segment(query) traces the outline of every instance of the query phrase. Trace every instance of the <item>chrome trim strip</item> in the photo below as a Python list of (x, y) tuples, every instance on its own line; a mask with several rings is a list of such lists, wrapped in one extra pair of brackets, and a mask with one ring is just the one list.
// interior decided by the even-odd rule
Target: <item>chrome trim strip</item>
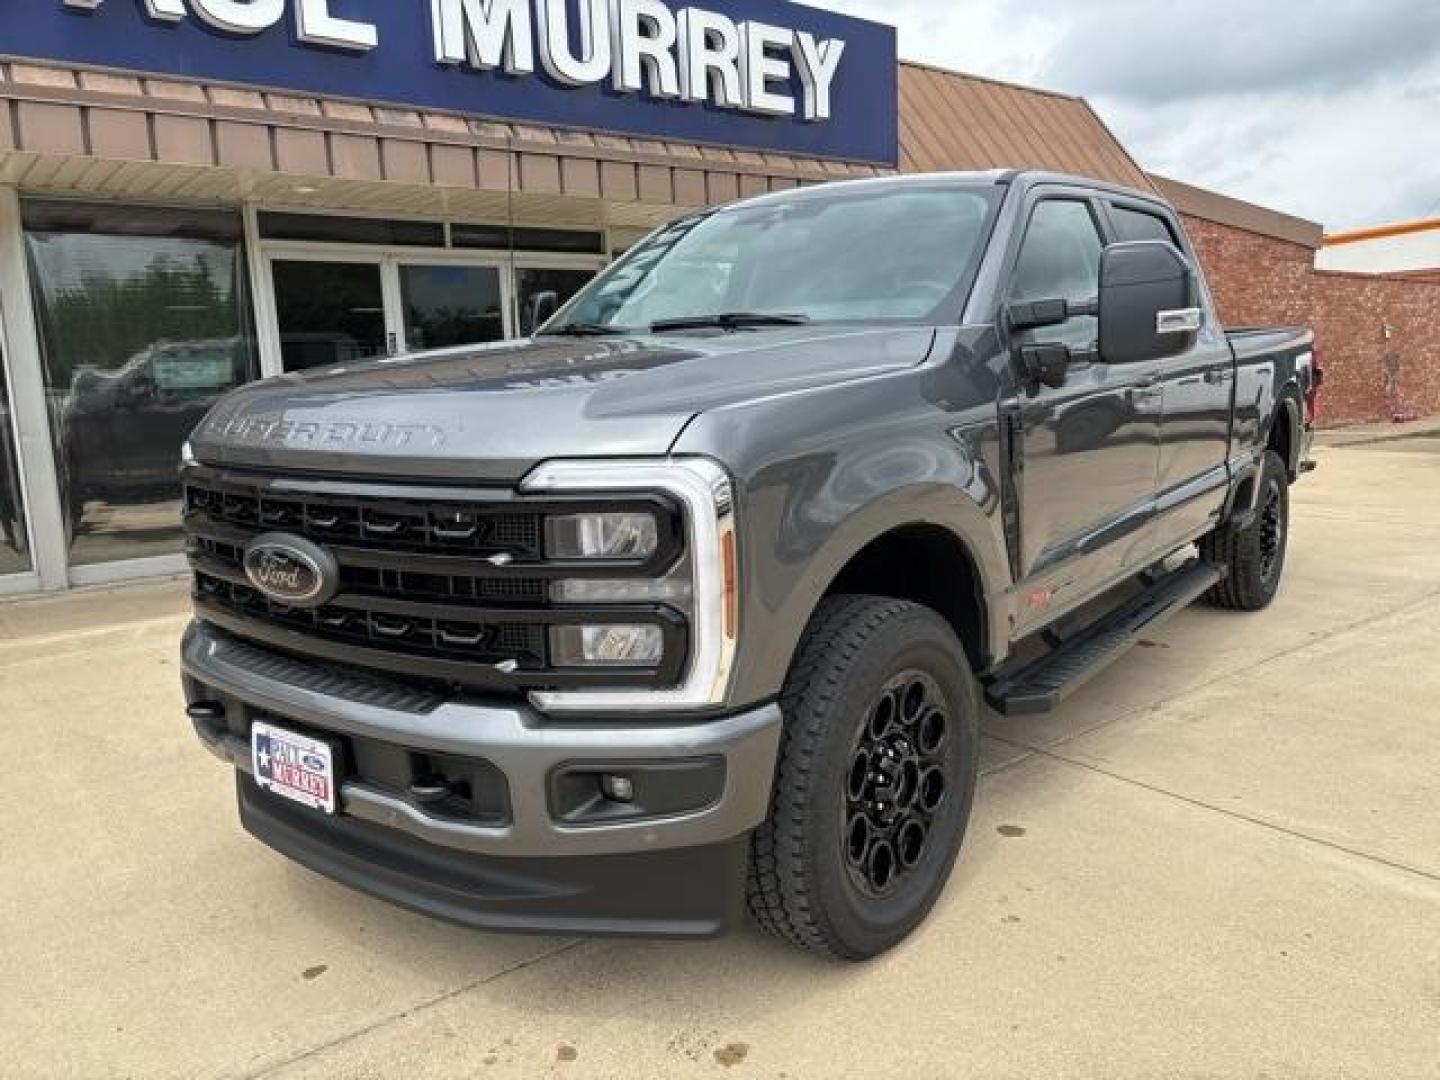
[(1203, 310), (1198, 307), (1157, 312), (1156, 335), (1191, 333), (1201, 331), (1203, 324)]

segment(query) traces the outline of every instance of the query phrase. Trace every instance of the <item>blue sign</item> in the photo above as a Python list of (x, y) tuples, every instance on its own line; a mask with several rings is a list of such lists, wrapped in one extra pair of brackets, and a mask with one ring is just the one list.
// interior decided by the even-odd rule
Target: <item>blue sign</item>
[(6, 55), (476, 114), (499, 119), (890, 165), (898, 162), (897, 41), (892, 27), (778, 0), (653, 0), (25, 0), (26, 14), (6, 19), (0, 49)]

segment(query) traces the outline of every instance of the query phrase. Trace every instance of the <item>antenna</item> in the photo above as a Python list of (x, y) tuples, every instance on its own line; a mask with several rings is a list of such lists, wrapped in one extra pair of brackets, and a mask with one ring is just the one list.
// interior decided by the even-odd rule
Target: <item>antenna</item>
[(514, 130), (507, 126), (506, 144), (507, 164), (507, 197), (506, 228), (508, 252), (508, 275), (514, 337), (522, 337), (522, 317), (516, 268), (516, 253), (515, 190), (518, 179), (518, 157), (515, 151)]

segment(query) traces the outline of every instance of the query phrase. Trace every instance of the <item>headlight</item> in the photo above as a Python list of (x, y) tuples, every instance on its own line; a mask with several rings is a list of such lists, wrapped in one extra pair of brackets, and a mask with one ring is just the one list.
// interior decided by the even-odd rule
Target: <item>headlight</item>
[(663, 633), (658, 625), (624, 625), (584, 626), (553, 626), (550, 631), (552, 662), (556, 667), (569, 668), (600, 667), (627, 667), (650, 668), (659, 664), (663, 657)]
[(653, 515), (642, 513), (593, 513), (550, 518), (546, 524), (546, 557), (557, 560), (624, 560), (643, 561), (653, 556), (659, 548), (659, 530), (657, 520)]
[[(674, 636), (687, 650), (677, 686), (535, 691), (530, 698), (539, 710), (554, 714), (701, 710), (723, 705), (729, 689), (738, 634), (737, 567), (733, 488), (727, 473), (714, 461), (696, 457), (559, 461), (539, 465), (520, 485), (524, 494), (548, 496), (612, 496), (623, 506), (625, 496), (662, 494), (682, 512), (685, 555), (672, 565), (657, 568), (654, 576), (575, 577), (551, 582), (552, 602), (594, 608), (617, 604), (612, 624), (586, 611), (583, 625), (552, 627), (549, 639), (552, 664), (557, 668), (654, 669), (682, 661), (663, 653), (672, 640), (662, 627), (627, 616), (618, 605), (662, 604), (684, 617), (685, 633)], [(546, 555), (555, 560), (645, 562), (664, 546), (660, 521), (650, 513), (624, 511), (569, 514), (550, 519), (546, 528)]]

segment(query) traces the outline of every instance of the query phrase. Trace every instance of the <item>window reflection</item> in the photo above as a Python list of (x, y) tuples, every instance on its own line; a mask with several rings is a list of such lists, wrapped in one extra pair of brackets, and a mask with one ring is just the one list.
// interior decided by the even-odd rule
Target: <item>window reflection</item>
[(399, 268), (407, 346), (413, 351), (496, 341), (504, 338), (500, 273), (497, 269), (485, 267), (404, 265)]
[(13, 421), (3, 359), (0, 355), (0, 575), (24, 572), (31, 568), (21, 488), (16, 453), (15, 427)]
[(387, 355), (387, 338), (381, 270), (378, 263), (276, 261), (271, 265), (283, 363), (286, 372), (295, 372), (317, 367), (336, 366)]
[(595, 277), (596, 271), (590, 270), (538, 268), (523, 268), (516, 271), (516, 288), (520, 325), (520, 336), (530, 336), (536, 329), (537, 300), (543, 293), (554, 292), (558, 306), (563, 306)]
[(176, 235), (160, 216), (153, 235), (137, 235), (137, 211), (129, 210), (124, 235), (105, 234), (103, 217), (86, 233), (30, 228), (26, 237), (72, 562), (80, 565), (172, 553), (180, 549), (177, 466), (181, 444), (219, 395), (256, 376), (254, 350), (248, 327), (241, 245), (228, 228), (210, 232), (197, 223), (193, 235)]

